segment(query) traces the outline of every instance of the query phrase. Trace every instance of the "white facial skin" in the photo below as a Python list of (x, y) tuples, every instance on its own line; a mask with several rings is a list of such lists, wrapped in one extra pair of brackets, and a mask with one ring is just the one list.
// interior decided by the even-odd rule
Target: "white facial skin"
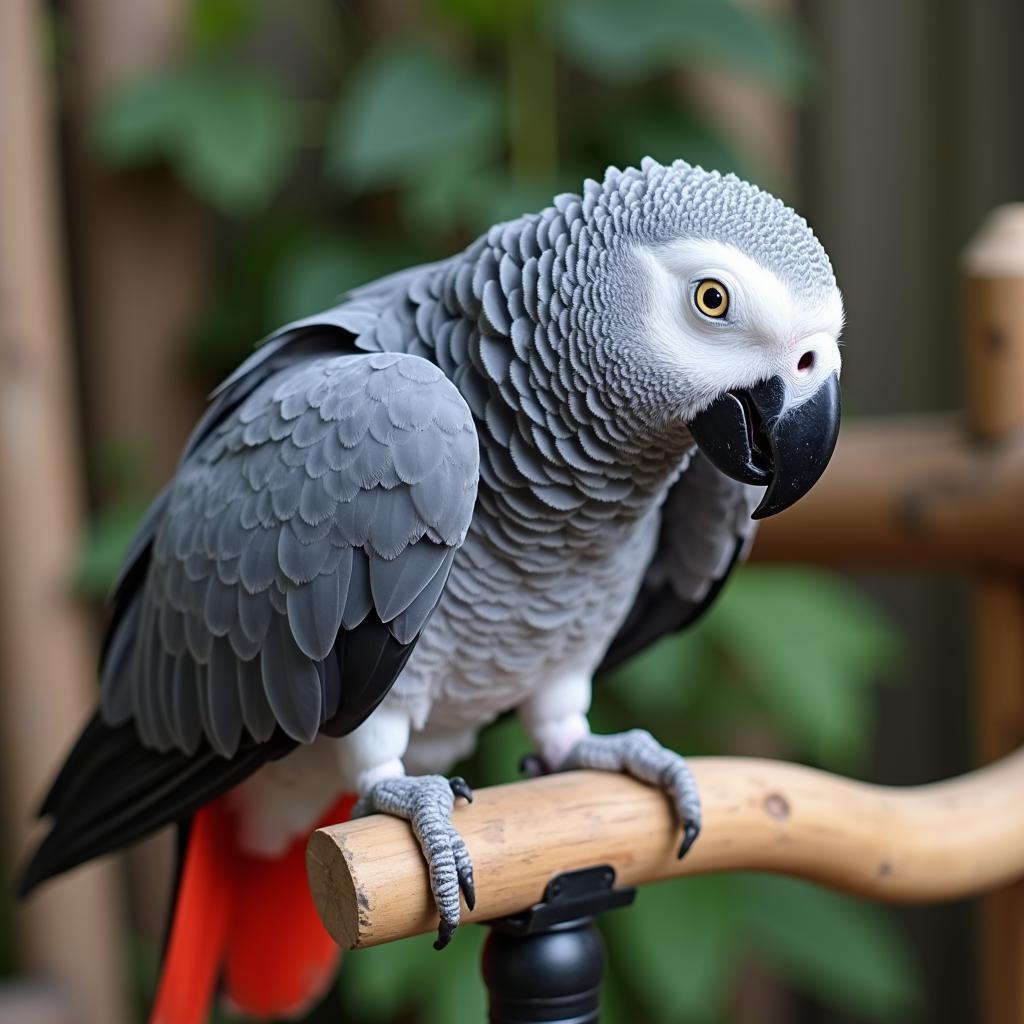
[[(843, 324), (843, 303), (837, 287), (819, 303), (809, 304), (795, 295), (781, 279), (732, 246), (713, 241), (683, 240), (639, 252), (641, 264), (650, 275), (646, 338), (660, 361), (686, 381), (687, 407), (679, 411), (686, 421), (728, 390), (749, 387), (776, 375), (785, 383), (788, 409), (810, 398), (831, 373), (839, 373), (841, 364), (838, 341)], [(726, 315), (713, 319), (701, 313), (694, 302), (697, 285), (708, 278), (720, 282), (729, 294)]]

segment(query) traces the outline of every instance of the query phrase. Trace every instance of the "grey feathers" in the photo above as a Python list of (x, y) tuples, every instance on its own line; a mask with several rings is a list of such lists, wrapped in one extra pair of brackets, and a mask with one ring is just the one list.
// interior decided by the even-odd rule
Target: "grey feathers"
[(585, 181), (582, 197), (560, 197), (570, 210), (578, 202), (582, 217), (600, 227), (602, 239), (611, 234), (625, 234), (641, 240), (662, 241), (680, 237), (715, 240), (735, 246), (782, 278), (796, 294), (812, 298), (822, 297), (836, 285), (828, 255), (803, 218), (772, 195), (732, 174), (725, 175), (677, 161), (665, 167), (646, 157), (639, 168), (608, 169), (603, 182)]
[[(827, 257), (803, 221), (776, 200), (744, 182), (679, 163), (666, 167), (646, 160), (640, 169), (615, 170), (541, 212), (496, 226), (458, 255), (357, 288), (336, 308), (287, 326), (267, 340), (222, 386), (190, 442), (177, 476), (146, 519), (119, 591), (119, 610), (104, 663), (103, 712), (112, 723), (134, 718), (145, 744), (193, 750), (203, 738), (229, 757), (245, 734), (263, 740), (278, 726), (296, 741), (309, 741), (339, 713), (351, 728), (381, 699), (418, 641), (408, 674), (412, 691), (433, 671), (460, 674), (469, 688), (501, 675), (522, 677), (576, 651), (604, 650), (617, 623), (646, 618), (676, 629), (683, 607), (700, 607), (731, 566), (749, 526), (750, 494), (698, 458), (687, 466), (692, 440), (679, 416), (680, 382), (655, 361), (638, 358), (644, 325), (638, 306), (636, 247), (683, 234), (736, 244), (804, 296), (835, 287)], [(444, 626), (419, 636), (440, 601)]]
[(601, 670), (609, 670), (666, 634), (685, 628), (710, 606), (735, 564), (746, 555), (756, 530), (756, 523), (749, 517), (761, 498), (762, 490), (723, 476), (702, 453), (696, 451), (678, 480), (670, 490), (660, 511), (656, 545), (632, 608), (602, 659)]
[(658, 547), (644, 580), (644, 586), (657, 587), (666, 582), (678, 600), (697, 604), (704, 600), (712, 586), (726, 574), (739, 546), (742, 551), (753, 538), (757, 524), (749, 517), (764, 493), (762, 489), (735, 481), (719, 472), (702, 453), (696, 452), (678, 481), (671, 489), (662, 508)]
[(163, 516), (155, 530), (149, 571), (138, 607), (114, 631), (104, 670), (104, 711), (113, 723), (133, 716), (143, 741), (159, 749), (195, 749), (202, 736), (224, 757), (236, 752), (243, 730), (263, 740), (276, 723), (293, 739), (310, 742), (338, 704), (322, 665), (332, 654), (340, 629), (355, 630), (372, 610), (400, 644), (412, 644), (435, 606), (454, 553), (465, 537), (476, 497), (479, 446), (468, 408), (441, 370), (414, 356), (384, 353), (311, 359), (270, 376), (195, 447), (162, 500)]
[[(222, 384), (191, 436), (176, 474), (144, 518), (115, 589), (113, 616), (102, 656), (102, 709), (82, 735), (43, 808), (58, 819), (25, 876), (25, 886), (190, 814), (298, 744), (355, 730), (386, 698), (402, 710), (427, 747), (450, 750), (504, 710), (522, 706), (543, 687), (579, 683), (692, 620), (709, 605), (749, 540), (754, 490), (728, 480), (697, 454), (687, 424), (714, 392), (750, 385), (722, 370), (715, 345), (705, 345), (701, 367), (679, 356), (688, 333), (679, 312), (690, 270), (663, 279), (649, 267), (678, 240), (729, 244), (776, 278), (796, 306), (840, 314), (829, 260), (804, 221), (781, 203), (745, 182), (678, 162), (666, 167), (649, 160), (561, 196), (543, 211), (496, 226), (453, 257), (356, 288), (340, 305), (277, 331)], [(766, 340), (742, 322), (758, 347)]]

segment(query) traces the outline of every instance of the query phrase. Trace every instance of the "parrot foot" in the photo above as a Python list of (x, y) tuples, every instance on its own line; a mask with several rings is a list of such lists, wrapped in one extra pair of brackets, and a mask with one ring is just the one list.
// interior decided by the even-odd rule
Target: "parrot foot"
[(471, 859), (464, 841), (449, 819), (457, 796), (472, 802), (472, 790), (460, 776), (448, 779), (440, 775), (422, 776), (395, 776), (376, 783), (360, 799), (353, 810), (353, 818), (380, 812), (402, 818), (410, 823), (428, 866), (431, 888), (440, 918), (438, 936), (433, 946), (439, 950), (448, 945), (460, 922), (460, 891), (470, 911), (475, 907), (475, 891)]
[(561, 766), (562, 770), (587, 769), (621, 772), (662, 789), (672, 800), (677, 816), (683, 828), (683, 838), (678, 857), (683, 858), (695, 841), (701, 829), (701, 810), (699, 794), (689, 766), (682, 756), (662, 746), (647, 731), (637, 729), (619, 734), (609, 735), (591, 735), (579, 741)]

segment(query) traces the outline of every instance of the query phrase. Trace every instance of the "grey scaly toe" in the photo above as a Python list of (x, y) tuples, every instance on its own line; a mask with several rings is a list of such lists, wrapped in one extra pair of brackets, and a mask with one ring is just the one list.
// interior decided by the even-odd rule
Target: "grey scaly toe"
[(660, 788), (671, 798), (678, 818), (683, 828), (683, 839), (679, 852), (680, 859), (686, 854), (698, 836), (701, 826), (701, 804), (696, 784), (685, 758), (661, 745), (645, 730), (636, 729), (627, 732), (611, 735), (591, 735), (581, 740), (572, 750), (562, 766), (562, 770), (589, 769), (625, 773), (639, 780)]
[(475, 896), (472, 865), (464, 840), (450, 821), (456, 796), (472, 802), (472, 792), (466, 781), (457, 776), (450, 780), (440, 775), (398, 776), (381, 780), (360, 798), (353, 811), (353, 818), (380, 812), (402, 818), (410, 823), (428, 865), (431, 887), (440, 918), (435, 948), (442, 949), (448, 945), (460, 922), (460, 891), (470, 911), (475, 907)]

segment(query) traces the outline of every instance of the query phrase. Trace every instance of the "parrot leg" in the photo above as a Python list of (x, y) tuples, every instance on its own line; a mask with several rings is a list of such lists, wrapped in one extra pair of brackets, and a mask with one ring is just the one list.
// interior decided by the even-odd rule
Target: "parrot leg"
[(560, 767), (564, 770), (583, 769), (623, 772), (639, 780), (660, 788), (670, 797), (683, 830), (683, 840), (678, 854), (681, 859), (692, 846), (701, 829), (701, 806), (696, 784), (686, 760), (680, 755), (662, 746), (645, 730), (636, 729), (624, 733), (611, 735), (590, 735), (578, 741)]
[(383, 813), (399, 817), (409, 822), (427, 862), (432, 890), (440, 918), (438, 936), (434, 944), (435, 949), (443, 949), (450, 941), (460, 921), (460, 891), (470, 911), (475, 907), (475, 892), (471, 860), (464, 841), (449, 819), (457, 796), (472, 803), (472, 790), (460, 776), (448, 779), (440, 775), (398, 776), (386, 778), (372, 785), (355, 806), (352, 816), (359, 817), (374, 813)]

